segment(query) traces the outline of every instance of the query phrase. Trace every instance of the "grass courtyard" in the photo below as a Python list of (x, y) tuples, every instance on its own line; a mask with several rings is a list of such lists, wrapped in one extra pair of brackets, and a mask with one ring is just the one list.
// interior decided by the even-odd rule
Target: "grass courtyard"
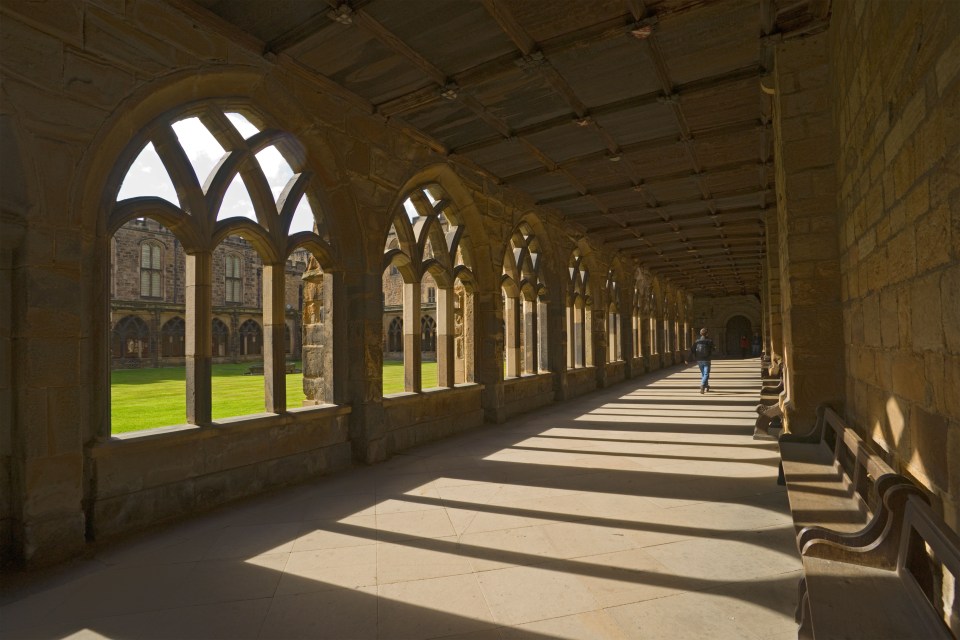
[[(111, 373), (111, 431), (115, 434), (186, 423), (185, 386), (185, 367), (170, 367), (153, 369), (117, 370)], [(238, 364), (215, 364), (212, 368), (212, 412), (214, 420), (264, 412), (263, 375), (245, 375), (253, 363)], [(383, 369), (383, 394), (403, 392), (403, 361), (385, 361)], [(287, 407), (299, 407), (304, 399), (302, 373), (286, 374)], [(424, 362), (422, 366), (423, 387), (437, 386), (437, 362)]]

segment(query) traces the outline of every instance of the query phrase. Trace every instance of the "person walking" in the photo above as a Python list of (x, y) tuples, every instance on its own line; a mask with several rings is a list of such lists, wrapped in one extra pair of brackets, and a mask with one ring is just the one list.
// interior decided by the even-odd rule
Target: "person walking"
[(746, 335), (741, 335), (739, 343), (740, 348), (741, 352), (741, 359), (745, 359), (747, 356), (748, 350), (750, 346), (750, 343)]
[(751, 348), (751, 355), (756, 357), (761, 355), (762, 346), (762, 342), (760, 334), (755, 332), (752, 339)]
[(709, 377), (711, 365), (711, 360), (714, 343), (708, 336), (708, 331), (705, 327), (700, 330), (700, 337), (693, 344), (691, 348), (691, 357), (697, 361), (701, 376), (700, 394), (702, 394), (710, 390), (709, 383)]

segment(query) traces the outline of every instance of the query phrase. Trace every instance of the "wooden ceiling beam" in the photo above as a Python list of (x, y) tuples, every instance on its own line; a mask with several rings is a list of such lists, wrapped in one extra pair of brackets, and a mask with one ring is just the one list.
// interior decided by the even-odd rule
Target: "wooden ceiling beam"
[[(626, 182), (615, 185), (594, 189), (589, 193), (600, 196), (615, 194), (628, 191), (644, 192), (646, 188), (684, 178), (691, 177), (689, 171), (681, 171), (646, 176), (641, 180)], [(748, 169), (760, 166), (756, 161), (738, 161), (722, 165), (718, 165), (710, 168), (703, 173), (703, 177), (718, 173)], [(536, 204), (553, 205), (578, 199), (583, 195), (579, 193), (570, 193), (539, 200)], [(711, 196), (698, 198), (706, 201), (717, 198), (716, 194)], [(652, 202), (651, 206), (657, 206), (656, 201), (648, 198), (648, 202)], [(515, 176), (508, 176), (503, 180), (513, 180)]]
[[(759, 67), (753, 66), (727, 72), (676, 87), (674, 92), (678, 95), (690, 95), (714, 90), (738, 83), (750, 78), (758, 78), (761, 71)], [(620, 100), (590, 108), (589, 115), (595, 120), (600, 117), (631, 111), (641, 107), (653, 105), (662, 101), (663, 95), (659, 91)], [(564, 126), (576, 126), (575, 114), (555, 117), (517, 129), (515, 133), (519, 135), (529, 135)], [(455, 149), (455, 153), (468, 153), (493, 146), (502, 141), (498, 138), (487, 138), (464, 144)], [(377, 110), (392, 111), (391, 105), (406, 98), (403, 96), (377, 106)], [(704, 134), (704, 130), (690, 133), (693, 138), (698, 139)], [(759, 118), (749, 121), (755, 126), (760, 124)], [(671, 141), (677, 141), (676, 136), (670, 136)], [(461, 87), (467, 86), (458, 82)], [(723, 129), (727, 127), (714, 128)]]
[(515, 19), (509, 9), (502, 4), (499, 0), (482, 0), (484, 7), (490, 15), (497, 23), (506, 34), (514, 43), (524, 56), (531, 54), (537, 47), (536, 43)]

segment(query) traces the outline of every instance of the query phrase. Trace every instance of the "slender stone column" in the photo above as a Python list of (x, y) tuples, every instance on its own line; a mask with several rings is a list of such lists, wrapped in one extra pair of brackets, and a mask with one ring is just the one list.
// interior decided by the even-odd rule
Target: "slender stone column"
[(186, 407), (188, 423), (202, 425), (210, 423), (212, 419), (211, 396), (212, 334), (212, 252), (199, 252), (186, 255), (185, 320)]
[(285, 330), (285, 315), (284, 311), (285, 289), (285, 264), (276, 265), (267, 264), (263, 265), (263, 301), (264, 344), (263, 348), (265, 392), (265, 408), (267, 412), (280, 413), (286, 409)]
[(536, 373), (537, 369), (536, 363), (538, 347), (537, 344), (537, 317), (536, 300), (528, 300), (523, 298), (523, 323), (524, 328), (522, 345), (523, 359), (523, 371), (528, 374)]
[(421, 287), (420, 282), (408, 283), (404, 282), (403, 287), (404, 307), (403, 311), (404, 351), (404, 377), (405, 391), (412, 392), (418, 392), (422, 391), (421, 360)]
[(537, 300), (537, 338), (538, 364), (537, 368), (538, 372), (548, 371), (551, 370), (550, 362), (549, 341), (550, 334), (548, 330), (549, 318), (549, 305), (547, 301), (543, 300)]
[(504, 312), (506, 363), (505, 377), (516, 377), (520, 375), (520, 309), (519, 298), (507, 296), (504, 303), (505, 305)]
[(455, 356), (454, 343), (455, 337), (454, 314), (454, 300), (455, 294), (453, 288), (438, 287), (436, 303), (437, 325), (437, 342), (436, 347), (438, 367), (438, 384), (443, 387), (453, 387), (455, 383)]

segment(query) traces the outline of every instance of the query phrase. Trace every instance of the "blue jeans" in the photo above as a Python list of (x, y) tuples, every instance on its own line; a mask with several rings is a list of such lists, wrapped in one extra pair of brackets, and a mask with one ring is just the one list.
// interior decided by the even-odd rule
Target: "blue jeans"
[(701, 387), (707, 387), (709, 384), (709, 378), (711, 363), (710, 361), (699, 361), (697, 363), (701, 373)]

